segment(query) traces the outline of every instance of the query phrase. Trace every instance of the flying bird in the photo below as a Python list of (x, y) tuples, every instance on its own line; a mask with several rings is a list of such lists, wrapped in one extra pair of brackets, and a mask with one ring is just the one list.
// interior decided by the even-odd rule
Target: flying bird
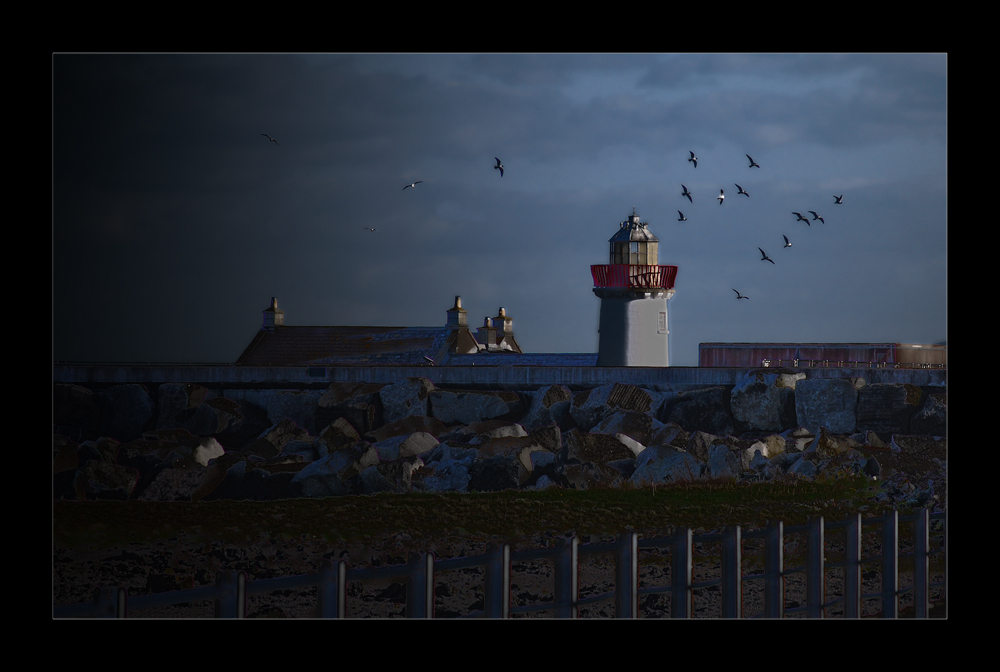
[(404, 190), (407, 188), (412, 188), (416, 186), (416, 184), (418, 184), (422, 182), (423, 181), (415, 181), (414, 183), (404, 186), (403, 189)]
[(691, 194), (688, 190), (686, 186), (682, 184), (683, 191), (682, 193), (682, 197), (686, 196), (689, 200), (689, 201), (693, 203), (692, 195)]
[(769, 257), (766, 254), (761, 248), (758, 248), (760, 251), (762, 255), (762, 261), (766, 260), (769, 261), (773, 264), (775, 264), (775, 262)]
[(783, 236), (785, 243), (784, 248), (791, 247), (792, 245), (789, 241), (787, 237), (788, 236), (783, 235)]
[(809, 213), (813, 215), (813, 219), (814, 221), (818, 219), (820, 221), (825, 224), (825, 222), (824, 218), (820, 216), (814, 211), (808, 211)]
[(266, 133), (262, 133), (261, 135), (268, 138), (270, 142), (274, 142), (275, 144), (279, 144), (277, 141), (267, 134)]
[(757, 167), (761, 167), (754, 161), (752, 157), (751, 158), (748, 154), (746, 155), (750, 162), (750, 168)]
[(803, 217), (801, 213), (795, 212), (791, 213), (797, 216), (797, 220), (795, 221), (804, 221), (809, 225), (811, 224), (810, 223), (808, 219)]
[(687, 221), (687, 219), (683, 214), (682, 212), (678, 210), (679, 218), (677, 221)]
[(365, 228), (365, 229), (373, 232), (377, 232), (381, 233), (375, 228), (371, 227), (362, 227)]
[(741, 295), (736, 289), (733, 289), (734, 292), (736, 292), (738, 301), (740, 299), (745, 299), (749, 300), (749, 297)]
[(843, 195), (839, 196), (833, 196), (835, 199), (835, 204), (839, 205), (842, 204)]
[(496, 163), (496, 164), (493, 169), (499, 169), (501, 177), (503, 176), (503, 172), (504, 168), (499, 158), (495, 157)]
[(745, 196), (749, 197), (749, 193), (743, 190), (741, 186), (737, 184), (736, 185), (738, 189), (738, 195), (742, 194), (743, 195), (747, 195)]
[(690, 157), (688, 161), (693, 163), (695, 168), (697, 167), (697, 163), (698, 159), (695, 155), (693, 151), (690, 151)]
[(725, 197), (724, 195), (724, 191), (720, 188), (720, 196), (717, 197), (717, 201), (718, 199), (719, 201), (720, 206), (722, 204)]

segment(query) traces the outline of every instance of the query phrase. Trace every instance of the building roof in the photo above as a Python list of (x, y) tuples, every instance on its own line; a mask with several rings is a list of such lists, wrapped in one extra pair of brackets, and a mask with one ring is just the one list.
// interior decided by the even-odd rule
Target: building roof
[(446, 345), (454, 330), (446, 327), (303, 326), (276, 326), (271, 330), (261, 329), (236, 361), (236, 365), (257, 366), (314, 366), (340, 364), (385, 364), (416, 365), (428, 363), (425, 357), (434, 359)]

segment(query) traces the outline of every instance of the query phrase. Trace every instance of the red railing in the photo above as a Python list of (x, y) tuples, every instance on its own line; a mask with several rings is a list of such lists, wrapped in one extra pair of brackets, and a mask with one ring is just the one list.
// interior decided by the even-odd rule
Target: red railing
[(609, 264), (591, 266), (595, 287), (673, 288), (678, 266), (649, 265)]

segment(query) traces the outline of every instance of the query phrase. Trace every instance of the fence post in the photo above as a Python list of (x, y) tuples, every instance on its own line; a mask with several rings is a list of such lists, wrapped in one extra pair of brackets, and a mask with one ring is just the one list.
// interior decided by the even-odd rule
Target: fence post
[(336, 563), (330, 562), (324, 567), (320, 575), (319, 594), (319, 618), (346, 618), (346, 563), (343, 559)]
[(807, 551), (807, 574), (806, 587), (807, 617), (812, 618), (824, 618), (825, 610), (822, 605), (825, 601), (825, 576), (824, 555), (825, 551), (824, 530), (824, 520), (822, 516), (818, 516), (809, 523)]
[(914, 523), (914, 574), (913, 578), (914, 594), (915, 618), (927, 618), (929, 614), (929, 560), (928, 555), (929, 549), (929, 509), (921, 508)]
[(218, 590), (215, 605), (215, 618), (245, 618), (246, 604), (246, 593), (245, 586), (246, 574), (242, 571), (237, 572), (231, 571), (218, 571), (216, 585)]
[(765, 545), (765, 580), (764, 603), (766, 618), (782, 618), (784, 605), (783, 552), (783, 521), (769, 521), (767, 528), (767, 533)]
[(721, 582), (722, 604), (722, 618), (742, 618), (742, 556), (741, 529), (738, 525), (725, 531), (722, 544), (722, 578)]
[(672, 538), (671, 561), (671, 618), (691, 618), (693, 602), (693, 591), (691, 587), (692, 575), (692, 540), (693, 534), (691, 528), (686, 527), (675, 532)]
[(898, 511), (894, 509), (884, 513), (882, 521), (882, 618), (898, 618)]
[(616, 542), (616, 581), (615, 585), (616, 613), (616, 618), (638, 618), (638, 533), (623, 533), (618, 535)]
[(126, 594), (124, 588), (105, 588), (97, 587), (94, 593), (94, 614), (96, 618), (125, 618)]
[(406, 613), (407, 618), (433, 618), (434, 598), (434, 554), (429, 552), (425, 554), (420, 554), (411, 551), (409, 557), (409, 563), (410, 569), (407, 584)]
[(845, 577), (844, 584), (845, 618), (861, 618), (861, 601), (862, 589), (861, 576), (862, 520), (860, 512), (850, 515), (847, 527), (845, 529)]
[(578, 618), (578, 550), (579, 540), (575, 535), (568, 539), (562, 537), (556, 538), (556, 546), (560, 551), (555, 559), (555, 610), (557, 618)]
[(495, 542), (490, 542), (487, 547), (486, 580), (486, 587), (484, 599), (484, 616), (488, 618), (509, 619), (510, 597), (510, 547), (507, 543), (502, 545)]

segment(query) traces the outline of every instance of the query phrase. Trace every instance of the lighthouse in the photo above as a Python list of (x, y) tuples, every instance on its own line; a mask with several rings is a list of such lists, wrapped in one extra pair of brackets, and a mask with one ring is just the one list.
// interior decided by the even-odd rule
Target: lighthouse
[(599, 351), (596, 366), (669, 366), (669, 337), (667, 303), (674, 293), (673, 287), (678, 267), (658, 265), (658, 239), (648, 230), (648, 223), (641, 222), (633, 206), (633, 212), (610, 240), (610, 258), (608, 264), (591, 266), (595, 293), (601, 300), (599, 327)]

